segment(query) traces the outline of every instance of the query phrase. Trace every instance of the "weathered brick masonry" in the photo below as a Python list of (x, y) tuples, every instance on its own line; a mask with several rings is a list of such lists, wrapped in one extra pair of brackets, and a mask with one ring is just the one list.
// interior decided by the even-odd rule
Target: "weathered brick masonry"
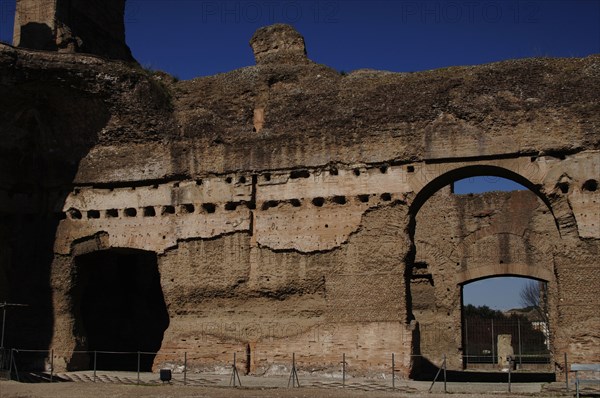
[[(434, 363), (447, 353), (451, 368), (461, 369), (460, 285), (482, 277), (512, 274), (548, 281), (552, 351), (557, 361), (564, 351), (575, 361), (599, 361), (600, 222), (598, 180), (600, 173), (600, 58), (514, 60), (485, 65), (409, 73), (360, 70), (345, 75), (307, 59), (303, 37), (287, 25), (274, 25), (257, 31), (251, 42), (258, 64), (219, 75), (179, 82), (164, 73), (149, 73), (130, 60), (120, 27), (122, 4), (85, 12), (114, 22), (116, 45), (93, 46), (95, 32), (78, 33), (77, 23), (60, 18), (60, 0), (26, 16), (30, 1), (19, 1), (17, 21), (40, 24), (55, 46), (36, 50), (0, 45), (0, 300), (28, 303), (30, 307), (15, 313), (7, 334), (13, 347), (54, 349), (63, 360), (54, 363), (72, 369), (88, 366), (90, 357), (72, 354), (73, 350), (108, 349), (113, 342), (116, 350), (160, 351), (153, 365), (181, 361), (183, 351), (191, 352), (190, 367), (224, 367), (236, 350), (250, 372), (261, 372), (273, 365), (288, 364), (294, 351), (302, 368), (336, 369), (344, 352), (357, 372), (384, 370), (393, 351), (404, 374), (411, 370), (411, 354), (421, 353)], [(442, 188), (458, 179), (478, 175), (502, 176), (522, 183), (532, 191), (455, 197)], [(445, 325), (438, 339), (416, 332), (420, 325)], [(70, 33), (69, 45), (56, 44), (57, 26)], [(25, 24), (17, 23), (20, 43), (27, 43)], [(102, 312), (108, 303), (122, 310)]]

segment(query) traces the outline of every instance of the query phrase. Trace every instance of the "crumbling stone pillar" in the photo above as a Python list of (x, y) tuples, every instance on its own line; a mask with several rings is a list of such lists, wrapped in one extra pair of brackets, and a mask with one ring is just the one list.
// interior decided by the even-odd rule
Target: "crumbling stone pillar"
[(498, 357), (497, 362), (500, 367), (505, 367), (510, 366), (509, 357), (511, 357), (515, 354), (512, 345), (512, 334), (499, 334), (497, 337), (497, 351)]
[(39, 50), (93, 54), (112, 59), (118, 59), (128, 61), (134, 61), (130, 50), (125, 42), (125, 29), (124, 22), (125, 0), (17, 0), (14, 28), (13, 42), (15, 46)]

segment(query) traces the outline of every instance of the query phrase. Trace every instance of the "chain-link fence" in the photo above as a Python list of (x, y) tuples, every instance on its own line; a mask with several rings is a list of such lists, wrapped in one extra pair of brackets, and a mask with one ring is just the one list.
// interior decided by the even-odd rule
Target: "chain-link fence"
[(464, 322), (464, 347), (463, 363), (466, 369), (480, 367), (484, 365), (509, 365), (509, 356), (512, 360), (510, 365), (516, 370), (528, 368), (533, 369), (541, 369), (545, 367), (552, 371), (552, 357), (549, 347), (549, 332), (548, 325), (543, 322), (533, 322), (519, 318), (497, 318), (465, 317)]

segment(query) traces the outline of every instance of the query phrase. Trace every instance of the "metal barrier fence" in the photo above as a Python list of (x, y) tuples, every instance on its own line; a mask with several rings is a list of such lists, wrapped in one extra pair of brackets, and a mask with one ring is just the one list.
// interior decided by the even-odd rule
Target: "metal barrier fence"
[[(186, 385), (208, 385), (210, 375), (215, 376), (215, 372), (204, 372), (192, 371), (188, 366), (188, 358), (199, 358), (193, 353), (184, 352), (170, 353), (160, 353), (181, 357), (162, 369), (157, 373), (148, 372), (143, 363), (152, 363), (157, 353), (153, 352), (78, 351), (65, 353), (43, 350), (10, 349), (0, 352), (0, 362), (11, 378), (18, 381), (27, 381), (24, 377), (33, 377), (26, 371), (42, 366), (44, 371), (37, 373), (35, 382), (75, 381), (86, 382), (106, 382), (128, 384), (150, 384), (168, 382)], [(355, 368), (353, 364), (361, 363), (360, 359), (355, 357), (348, 359), (345, 354), (341, 356), (338, 369), (333, 376), (327, 376), (328, 382), (315, 382), (309, 371), (305, 371), (299, 366), (296, 354), (292, 354), (285, 368), (289, 375), (287, 379), (287, 387), (309, 386), (314, 387), (341, 387), (358, 388), (356, 380), (364, 370), (361, 366)], [(396, 360), (396, 355), (392, 352), (382, 378), (380, 369), (378, 381), (359, 388), (388, 389), (393, 390), (407, 388), (406, 379), (399, 375)], [(428, 379), (432, 382), (429, 391), (438, 383), (438, 391), (448, 392), (448, 382), (456, 381), (456, 374), (462, 371), (448, 368), (446, 355), (442, 355), (435, 361), (440, 365), (434, 365), (437, 373)], [(217, 374), (223, 382), (229, 381), (222, 386), (240, 387), (244, 381), (240, 376), (240, 367), (235, 353), (231, 353), (231, 361), (221, 364), (221, 372)], [(88, 364), (86, 371), (72, 373), (57, 373), (55, 369), (55, 360), (69, 356), (71, 361), (80, 361)], [(494, 372), (496, 383), (506, 383), (506, 389), (509, 393), (516, 373), (515, 358), (511, 357), (508, 372)], [(421, 355), (410, 355), (411, 364), (416, 364), (420, 360), (431, 361)], [(477, 374), (472, 372), (461, 372), (470, 375)], [(120, 364), (116, 370), (114, 364)], [(567, 368), (565, 355), (565, 370)]]
[[(551, 365), (551, 354), (549, 348), (549, 328), (544, 322), (531, 322), (517, 318), (493, 318), (489, 319), (476, 317), (466, 317), (464, 321), (464, 341), (465, 349), (463, 359), (466, 369), (471, 365), (486, 364), (497, 364), (506, 361), (510, 355), (514, 361), (513, 368), (520, 368), (525, 364), (541, 364)], [(503, 350), (504, 358), (498, 352)]]

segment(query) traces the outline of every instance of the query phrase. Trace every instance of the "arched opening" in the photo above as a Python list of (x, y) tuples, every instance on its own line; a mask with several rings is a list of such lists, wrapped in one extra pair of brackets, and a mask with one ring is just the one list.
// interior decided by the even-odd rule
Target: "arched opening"
[[(420, 190), (410, 206), (411, 214), (416, 215), (424, 203), (433, 195), (441, 189), (460, 181), (472, 179), (479, 183), (495, 179), (508, 180), (520, 185), (537, 195), (540, 199), (547, 207), (551, 211), (552, 207), (548, 198), (540, 192), (539, 187), (521, 175), (511, 170), (496, 166), (482, 165), (460, 167), (451, 170), (435, 178), (429, 182)], [(479, 193), (495, 190), (489, 186), (485, 191), (479, 191)], [(463, 194), (469, 192), (462, 192)]]
[[(152, 252), (128, 249), (112, 249), (89, 253), (76, 258), (76, 275), (72, 297), (75, 320), (75, 336), (83, 342), (83, 349), (91, 353), (96, 351), (96, 368), (107, 370), (136, 370), (138, 365), (138, 351), (141, 371), (148, 371), (152, 369), (154, 354), (160, 349), (164, 332), (168, 326), (169, 318), (161, 286), (156, 254)], [(93, 354), (89, 354), (90, 366), (93, 366)]]
[(550, 333), (548, 307), (548, 281), (518, 276), (495, 276), (468, 282), (462, 285), (462, 319), (463, 365), (465, 369), (491, 369), (500, 368), (505, 371), (510, 367), (515, 370), (549, 371), (550, 358)]
[[(499, 167), (476, 165), (452, 170), (432, 180), (420, 190), (411, 205), (411, 237), (414, 247), (407, 259), (407, 287), (408, 319), (419, 326), (413, 351), (423, 362), (416, 362), (413, 376), (429, 373), (440, 366), (443, 357), (447, 356), (447, 367), (453, 371), (461, 372), (474, 362), (465, 362), (471, 354), (465, 334), (464, 323), (463, 286), (468, 287), (470, 282), (498, 276), (522, 276), (547, 281), (547, 287), (556, 283), (553, 268), (553, 246), (560, 238), (556, 221), (548, 201), (535, 185), (516, 173)], [(490, 349), (488, 372), (503, 371), (502, 363), (492, 366)], [(494, 345), (497, 349), (497, 332)], [(487, 340), (491, 347), (492, 336)]]

